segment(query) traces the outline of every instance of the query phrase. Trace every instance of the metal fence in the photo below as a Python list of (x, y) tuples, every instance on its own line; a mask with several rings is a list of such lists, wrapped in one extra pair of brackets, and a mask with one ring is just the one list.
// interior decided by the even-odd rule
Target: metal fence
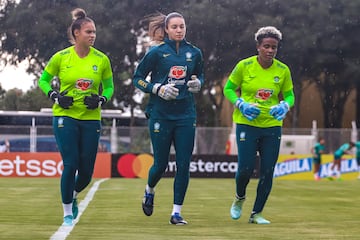
[[(3, 144), (6, 138), (10, 141), (10, 151), (35, 152), (57, 151), (57, 147), (51, 126), (22, 126), (0, 125), (0, 144)], [(124, 127), (104, 126), (102, 130), (99, 151), (106, 151), (114, 153), (119, 153), (134, 152), (132, 153), (152, 152), (149, 134), (147, 127)], [(210, 128), (204, 127), (198, 127), (196, 131), (196, 137), (194, 153), (199, 154), (225, 154), (229, 143), (230, 135), (234, 133), (233, 128), (215, 127)], [(293, 135), (296, 140), (295, 136), (310, 135), (314, 136), (313, 140), (320, 136), (324, 137), (326, 141), (326, 149), (329, 153), (334, 151), (343, 143), (357, 140), (358, 131), (353, 129), (314, 129), (293, 129), (283, 128), (283, 135)], [(308, 153), (311, 153), (309, 148)]]

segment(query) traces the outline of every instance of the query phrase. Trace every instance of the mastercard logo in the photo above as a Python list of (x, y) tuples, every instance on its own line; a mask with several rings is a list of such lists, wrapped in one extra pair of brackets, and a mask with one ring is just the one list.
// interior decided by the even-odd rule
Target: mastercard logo
[(118, 174), (119, 172), (122, 177), (129, 178), (137, 178), (135, 177), (143, 178), (147, 178), (148, 176), (148, 172), (154, 161), (153, 156), (149, 154), (141, 154), (137, 155), (133, 154), (126, 154), (121, 156), (118, 160), (117, 164), (117, 168)]

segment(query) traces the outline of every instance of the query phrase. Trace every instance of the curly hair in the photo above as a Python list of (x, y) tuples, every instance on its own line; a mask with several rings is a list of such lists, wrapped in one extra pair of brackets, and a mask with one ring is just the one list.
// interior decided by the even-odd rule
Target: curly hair
[(261, 43), (262, 39), (270, 37), (271, 38), (277, 39), (278, 41), (282, 40), (282, 33), (276, 28), (272, 26), (267, 26), (259, 29), (255, 34), (255, 40), (257, 43)]

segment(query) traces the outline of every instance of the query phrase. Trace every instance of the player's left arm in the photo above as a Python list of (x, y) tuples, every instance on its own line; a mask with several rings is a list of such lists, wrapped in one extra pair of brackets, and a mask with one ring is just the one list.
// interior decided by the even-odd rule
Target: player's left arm
[(290, 107), (294, 106), (295, 100), (295, 95), (293, 89), (290, 90), (285, 92), (284, 91), (283, 96), (284, 100), (289, 106)]
[(283, 99), (288, 105), (290, 109), (295, 103), (295, 95), (293, 89), (293, 84), (290, 70), (287, 66), (286, 68), (285, 73), (285, 78), (284, 83), (282, 87), (282, 91)]
[(107, 100), (111, 99), (112, 96), (114, 92), (114, 89), (113, 78), (111, 75), (111, 77), (102, 81), (103, 90), (102, 95), (103, 96), (105, 96)]
[(107, 56), (105, 59), (104, 65), (105, 63), (105, 67), (102, 77), (103, 75), (102, 86), (102, 96), (104, 96), (108, 102), (108, 100), (110, 100), (114, 92), (114, 88), (113, 77), (112, 69), (110, 60)]

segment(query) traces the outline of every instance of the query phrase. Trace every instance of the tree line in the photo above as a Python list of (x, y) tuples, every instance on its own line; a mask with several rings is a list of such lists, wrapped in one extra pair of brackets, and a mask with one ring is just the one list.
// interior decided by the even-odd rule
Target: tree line
[[(201, 93), (197, 95), (198, 123), (203, 126), (222, 126), (220, 110), (225, 100), (221, 91), (224, 81), (237, 62), (242, 58), (256, 54), (254, 34), (259, 27), (273, 25), (282, 31), (284, 39), (281, 43), (277, 58), (289, 65), (292, 72), (296, 101), (295, 107), (290, 114), (292, 127), (296, 127), (301, 120), (298, 116), (301, 99), (301, 94), (305, 80), (315, 84), (321, 97), (322, 109), (327, 115), (324, 119), (324, 128), (341, 128), (344, 105), (352, 89), (360, 94), (360, 63), (358, 43), (360, 17), (358, 13), (360, 1), (354, 0), (294, 0), (290, 1), (276, 0), (218, 0), (192, 0), (176, 1), (158, 0), (154, 1), (142, 0), (35, 0), (22, 0), (18, 3), (14, 0), (0, 0), (0, 43), (1, 49), (0, 66), (16, 65), (22, 61), (29, 61), (29, 66), (27, 71), (39, 77), (48, 60), (56, 51), (69, 46), (66, 31), (71, 22), (70, 11), (76, 7), (82, 7), (95, 22), (97, 29), (96, 47), (107, 54), (111, 59), (114, 75), (115, 90), (113, 101), (105, 108), (128, 109), (144, 108), (145, 100), (139, 102), (134, 97), (137, 93), (131, 82), (132, 75), (139, 60), (147, 50), (138, 42), (146, 32), (146, 25), (142, 21), (146, 15), (159, 11), (165, 14), (174, 11), (182, 12), (187, 24), (187, 40), (202, 49), (205, 62), (205, 74), (206, 82)], [(34, 88), (25, 93), (15, 89), (6, 92), (0, 88), (0, 108), (8, 110), (38, 110), (42, 107), (50, 107), (51, 103), (36, 86), (37, 79), (34, 79)], [(360, 112), (356, 112), (357, 124), (360, 119)], [(360, 97), (355, 102), (360, 105)]]

